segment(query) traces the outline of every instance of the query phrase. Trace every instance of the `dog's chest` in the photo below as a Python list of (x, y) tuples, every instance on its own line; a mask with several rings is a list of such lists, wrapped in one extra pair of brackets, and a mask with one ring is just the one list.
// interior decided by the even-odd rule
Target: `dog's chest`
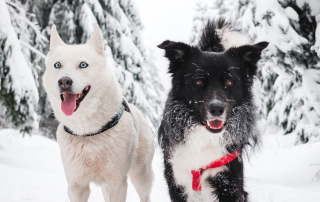
[(69, 163), (78, 167), (86, 168), (86, 170), (90, 170), (95, 172), (102, 168), (107, 166), (107, 160), (111, 155), (109, 151), (114, 151), (113, 146), (106, 141), (104, 141), (99, 137), (75, 137), (71, 136), (67, 138), (60, 144), (61, 150), (63, 157)]
[(195, 129), (191, 131), (186, 140), (184, 144), (177, 146), (172, 153), (170, 161), (172, 165), (174, 176), (177, 184), (185, 187), (185, 191), (188, 196), (188, 202), (195, 201), (213, 201), (215, 196), (212, 195), (212, 189), (207, 185), (206, 180), (209, 176), (213, 177), (218, 173), (224, 170), (226, 168), (224, 166), (216, 168), (205, 170), (202, 175), (201, 180), (202, 191), (198, 192), (192, 190), (192, 176), (191, 171), (196, 170), (200, 168), (209, 164), (215, 160), (219, 159), (227, 153), (225, 147), (226, 146), (221, 145), (220, 136), (223, 134), (217, 134), (211, 133), (206, 130), (204, 126), (198, 125)]
[(86, 176), (99, 183), (101, 176), (106, 177), (119, 172), (117, 169), (124, 166), (129, 167), (131, 163), (127, 160), (133, 158), (132, 151), (134, 148), (134, 144), (128, 141), (125, 141), (123, 135), (121, 139), (115, 138), (115, 136), (108, 134), (100, 134), (95, 136), (87, 137), (79, 137), (73, 136), (62, 131), (62, 133), (58, 133), (58, 140), (61, 151), (62, 158), (65, 169), (64, 171), (74, 173), (71, 175)]

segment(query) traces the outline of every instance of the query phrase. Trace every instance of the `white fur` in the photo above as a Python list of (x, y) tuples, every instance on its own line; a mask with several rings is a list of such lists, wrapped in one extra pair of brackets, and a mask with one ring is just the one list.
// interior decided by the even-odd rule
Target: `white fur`
[[(121, 89), (110, 67), (106, 66), (106, 58), (103, 50), (102, 39), (98, 25), (95, 25), (95, 30), (91, 39), (87, 44), (79, 45), (63, 45), (54, 25), (52, 29), (50, 49), (46, 62), (46, 71), (43, 78), (43, 82), (56, 117), (60, 123), (57, 132), (57, 140), (59, 144), (63, 163), (68, 185), (68, 193), (71, 202), (86, 202), (90, 194), (89, 183), (93, 182), (100, 185), (106, 202), (126, 202), (127, 178), (128, 174), (140, 197), (141, 202), (149, 202), (153, 177), (152, 162), (155, 144), (153, 135), (147, 122), (135, 106), (130, 104), (131, 114), (125, 111), (117, 125), (101, 134), (89, 137), (77, 137), (65, 132), (62, 126), (66, 126), (75, 133), (81, 135), (98, 131), (106, 122), (110, 121), (113, 116), (119, 112), (122, 100)], [(62, 111), (58, 80), (66, 75), (73, 80), (72, 86), (75, 93), (80, 93), (86, 86), (90, 85), (91, 89), (72, 116), (66, 116)], [(78, 68), (81, 61), (89, 64), (88, 68), (82, 69)], [(58, 61), (62, 64), (62, 69), (55, 69), (53, 64)]]
[(171, 162), (175, 179), (178, 184), (184, 186), (186, 190), (185, 191), (188, 196), (188, 202), (211, 201), (215, 200), (215, 196), (211, 195), (213, 190), (206, 184), (206, 179), (210, 176), (214, 176), (218, 173), (226, 169), (226, 166), (205, 170), (202, 175), (201, 180), (202, 192), (197, 192), (192, 190), (192, 177), (191, 170), (195, 170), (207, 165), (212, 162), (224, 156), (228, 153), (226, 150), (225, 146), (220, 143), (222, 143), (221, 139), (224, 131), (218, 134), (210, 133), (203, 125), (198, 125), (191, 131), (188, 138), (185, 143), (180, 145), (175, 148), (172, 154)]
[(51, 33), (55, 33), (51, 35), (50, 42), (50, 48), (49, 46), (50, 51), (54, 51), (54, 49), (60, 46), (66, 45), (65, 44), (60, 37), (57, 32), (56, 27), (54, 24), (52, 27)]
[(226, 51), (228, 49), (231, 47), (237, 47), (248, 44), (249, 42), (249, 38), (245, 35), (237, 31), (232, 31), (228, 28), (222, 28), (224, 29), (217, 30), (217, 32), (221, 39), (221, 43)]

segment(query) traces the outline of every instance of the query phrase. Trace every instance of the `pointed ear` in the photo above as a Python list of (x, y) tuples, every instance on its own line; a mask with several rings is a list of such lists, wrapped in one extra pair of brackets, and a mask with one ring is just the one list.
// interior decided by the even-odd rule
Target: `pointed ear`
[(236, 48), (235, 49), (238, 55), (241, 57), (242, 61), (249, 62), (253, 64), (256, 64), (261, 58), (261, 54), (262, 50), (263, 50), (268, 46), (269, 42), (260, 42), (254, 45), (247, 45)]
[(103, 54), (104, 50), (104, 46), (103, 39), (99, 25), (96, 22), (94, 25), (94, 30), (91, 36), (91, 37), (87, 43), (87, 44), (92, 46), (92, 47), (98, 52), (96, 53)]
[(184, 62), (184, 61), (192, 47), (184, 43), (165, 40), (167, 41), (165, 41), (156, 47), (166, 50), (165, 51), (165, 57), (167, 57), (170, 61), (171, 62), (179, 61)]
[(60, 46), (65, 45), (65, 44), (60, 37), (56, 29), (56, 27), (54, 23), (52, 26), (50, 40), (50, 51), (54, 50), (55, 48)]

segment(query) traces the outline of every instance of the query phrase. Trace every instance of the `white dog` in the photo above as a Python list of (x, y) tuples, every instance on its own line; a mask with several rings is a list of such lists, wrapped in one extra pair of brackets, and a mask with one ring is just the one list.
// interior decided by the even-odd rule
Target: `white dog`
[(99, 26), (95, 23), (93, 36), (86, 44), (78, 45), (66, 45), (59, 36), (54, 24), (51, 31), (50, 50), (47, 56), (45, 73), (43, 79), (43, 83), (56, 117), (60, 123), (57, 132), (57, 140), (59, 144), (63, 163), (68, 185), (68, 194), (71, 202), (87, 202), (90, 192), (89, 183), (93, 182), (101, 186), (104, 200), (110, 202), (126, 202), (127, 184), (127, 178), (128, 174), (142, 202), (149, 202), (153, 178), (152, 161), (154, 153), (154, 139), (151, 129), (139, 110), (131, 104), (127, 105), (123, 99), (120, 86), (111, 68), (106, 65), (106, 57), (103, 48), (103, 40)]

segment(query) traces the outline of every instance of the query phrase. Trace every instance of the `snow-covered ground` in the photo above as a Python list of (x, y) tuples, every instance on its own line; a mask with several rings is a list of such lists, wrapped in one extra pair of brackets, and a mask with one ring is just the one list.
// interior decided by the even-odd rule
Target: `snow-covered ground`
[[(0, 202), (59, 202), (68, 201), (67, 192), (67, 186), (61, 162), (58, 144), (54, 141), (48, 139), (37, 135), (23, 137), (16, 130), (0, 130)], [(250, 194), (251, 200), (255, 202), (316, 202), (320, 201), (320, 181), (316, 182), (312, 182), (313, 177), (320, 168), (320, 142), (296, 146), (292, 147), (290, 138), (273, 135), (268, 135), (264, 137), (264, 143), (260, 151), (250, 158), (250, 163), (246, 163), (246, 187)], [(152, 202), (169, 202), (168, 191), (163, 176), (162, 158), (159, 150), (157, 150), (153, 164), (155, 172), (155, 181), (152, 192)], [(103, 202), (101, 190), (93, 184), (89, 202)], [(129, 186), (127, 202), (138, 202), (139, 199), (130, 182)]]

